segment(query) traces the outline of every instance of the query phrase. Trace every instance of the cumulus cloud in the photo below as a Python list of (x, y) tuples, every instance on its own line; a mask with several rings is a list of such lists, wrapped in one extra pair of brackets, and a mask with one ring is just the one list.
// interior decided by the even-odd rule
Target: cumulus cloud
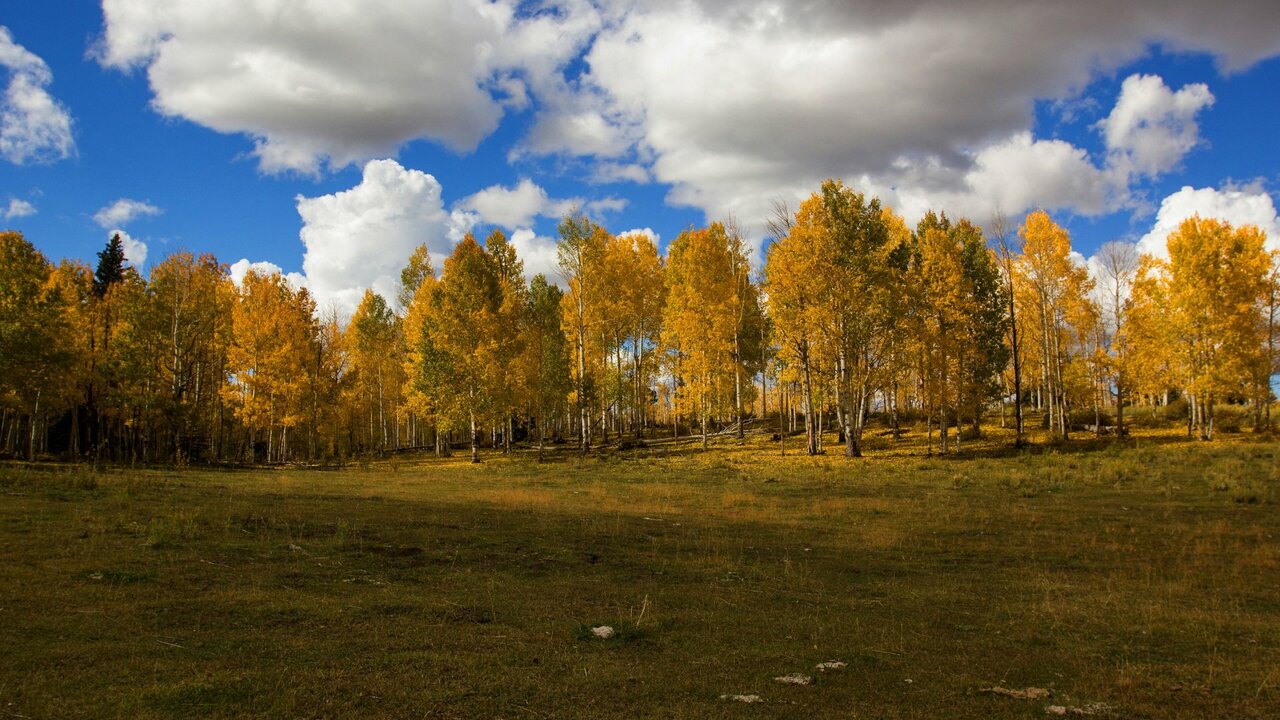
[(297, 197), (297, 208), (303, 223), (300, 236), (306, 248), (303, 265), (307, 288), (313, 293), (322, 312), (332, 306), (348, 317), (355, 310), (365, 289), (369, 287), (394, 304), (399, 273), (416, 247), (425, 243), (437, 268), (467, 227), (465, 216), (447, 211), (441, 199), (441, 186), (432, 175), (403, 167), (394, 160), (376, 160), (364, 165), (362, 181), (351, 189), (313, 198)]
[(119, 235), (122, 243), (126, 260), (135, 268), (140, 269), (144, 267), (148, 254), (148, 245), (143, 241), (133, 237), (122, 229), (117, 228), (110, 231), (108, 237)]
[(528, 178), (523, 178), (514, 187), (506, 188), (500, 185), (493, 185), (459, 201), (457, 207), (466, 210), (474, 211), (483, 222), (510, 228), (530, 226), (535, 218), (549, 212), (553, 203), (545, 190)]
[[(602, 217), (611, 213), (618, 212), (626, 208), (629, 203), (628, 199), (616, 197), (607, 197), (602, 199), (591, 200), (581, 204), (582, 209), (590, 216), (595, 217)], [(575, 205), (579, 201), (574, 201)]]
[[(361, 182), (351, 189), (313, 198), (297, 197), (297, 208), (303, 224), (299, 234), (304, 244), (303, 273), (288, 273), (284, 276), (296, 287), (305, 287), (315, 296), (320, 312), (337, 311), (340, 317), (350, 318), (366, 289), (374, 290), (394, 305), (400, 272), (415, 249), (425, 243), (437, 271), (465, 233), (481, 222), (518, 225), (567, 201), (550, 200), (536, 184), (524, 181), (509, 189), (496, 186), (477, 203), (474, 195), (446, 210), (440, 183), (430, 174), (402, 167), (397, 161), (386, 159), (366, 163)], [(555, 239), (537, 234), (531, 227), (514, 227), (509, 237), (524, 265), (527, 278), (542, 273), (555, 283), (559, 279)], [(268, 273), (283, 271), (276, 263), (243, 259), (229, 266), (229, 276), (238, 285), (250, 269)], [(508, 207), (530, 196), (538, 201), (526, 203), (535, 210)]]
[(36, 207), (31, 203), (27, 201), (15, 198), (11, 198), (7, 208), (0, 214), (6, 219), (14, 219), (32, 216), (37, 213)]
[[(1190, 0), (1069, 4), (1038, 0), (1019, 4), (1015, 14), (1004, 3), (981, 0), (957, 3), (817, 2), (800, 5), (704, 0), (634, 5), (604, 27), (590, 47), (579, 89), (559, 106), (550, 98), (526, 144), (531, 151), (587, 156), (613, 165), (627, 152), (642, 157), (655, 179), (673, 186), (667, 201), (699, 208), (712, 217), (733, 213), (750, 225), (766, 216), (772, 198), (807, 193), (825, 176), (860, 178), (910, 197), (978, 199), (979, 192), (996, 192), (1002, 203), (1061, 206), (1092, 214), (1125, 199), (1124, 175), (1108, 161), (1090, 163), (1082, 150), (1055, 141), (1030, 138), (1036, 100), (1071, 101), (1097, 77), (1148, 53), (1152, 46), (1214, 54), (1224, 71), (1238, 70), (1280, 51), (1280, 38), (1265, 28), (1280, 23), (1280, 6), (1258, 0), (1228, 12)], [(1130, 160), (1133, 172), (1152, 174), (1170, 168), (1196, 141), (1194, 115), (1211, 101), (1206, 88), (1194, 85), (1174, 93), (1145, 78), (1131, 84), (1115, 121), (1117, 150)], [(1026, 188), (996, 176), (994, 168), (1042, 164)], [(1124, 116), (1138, 121), (1120, 133)]]
[(530, 279), (539, 274), (543, 275), (553, 284), (561, 284), (556, 239), (538, 235), (532, 229), (522, 228), (511, 234), (510, 241), (524, 264), (525, 277)]
[(514, 186), (509, 188), (498, 185), (493, 185), (460, 200), (454, 206), (456, 210), (473, 215), (476, 221), (500, 226), (510, 229), (530, 228), (538, 217), (558, 218), (579, 209), (591, 216), (597, 217), (624, 209), (629, 202), (623, 198), (609, 197), (587, 201), (582, 198), (572, 198), (558, 199), (550, 197), (546, 190), (527, 178), (523, 178)]
[(1050, 209), (1070, 208), (1085, 214), (1096, 215), (1114, 208), (1116, 194), (1114, 175), (1106, 168), (1095, 165), (1084, 150), (1062, 140), (1034, 140), (1030, 132), (1023, 132), (972, 153), (972, 164), (965, 172), (949, 167), (938, 159), (920, 162), (902, 161), (878, 176), (868, 175), (851, 179), (856, 187), (878, 196), (911, 219), (919, 218), (929, 209), (944, 209), (951, 214), (986, 220), (995, 208), (1013, 216), (1035, 207)]
[(167, 116), (184, 118), (223, 133), (244, 133), (253, 139), (255, 155), (263, 172), (319, 173), (325, 163), (338, 167), (389, 154), (408, 141), (425, 137), (459, 151), (469, 151), (497, 127), (505, 105), (518, 108), (527, 102), (527, 88), (554, 84), (547, 78), (572, 59), (599, 22), (593, 7), (585, 3), (569, 4), (565, 11), (519, 15), (512, 0), (407, 0), (399, 3), (332, 0), (322, 3), (280, 3), (273, 0), (230, 0), (213, 4), (199, 0), (103, 0), (105, 31), (95, 53), (104, 66), (122, 69), (145, 68), (157, 111)]
[(228, 275), (236, 287), (240, 287), (247, 273), (251, 270), (258, 274), (264, 275), (281, 274), (295, 289), (307, 287), (306, 278), (299, 273), (293, 272), (285, 273), (281, 267), (273, 263), (266, 261), (251, 262), (246, 259), (242, 259), (228, 266)]
[(608, 184), (628, 182), (638, 184), (648, 184), (652, 179), (651, 173), (644, 165), (637, 163), (622, 163), (607, 161), (597, 162), (591, 173), (591, 182), (598, 184)]
[(0, 104), (0, 155), (14, 164), (47, 163), (67, 158), (75, 152), (70, 116), (67, 110), (48, 93), (47, 88), (52, 82), (52, 74), (47, 64), (39, 57), (15, 43), (8, 28), (0, 25), (0, 65), (8, 70), (9, 81)]
[(1152, 229), (1138, 241), (1139, 253), (1168, 258), (1167, 238), (1186, 219), (1197, 214), (1204, 218), (1214, 218), (1227, 221), (1234, 226), (1255, 225), (1267, 234), (1267, 248), (1280, 251), (1280, 224), (1272, 197), (1262, 190), (1198, 188), (1184, 187), (1163, 199)]
[[(604, 0), (416, 0), (369, 2), (334, 0), (319, 6), (262, 0), (229, 0), (216, 6), (197, 0), (104, 0), (105, 32), (96, 54), (107, 67), (145, 69), (157, 111), (251, 139), (262, 170), (312, 172), (389, 154), (405, 142), (424, 137), (464, 153), (494, 131), (507, 111), (531, 112), (535, 124), (510, 152), (510, 159), (561, 154), (585, 160), (587, 179), (599, 183), (658, 181), (669, 186), (668, 203), (699, 208), (709, 217), (736, 216), (750, 233), (767, 215), (774, 198), (802, 198), (824, 177), (842, 177), (892, 195), (903, 209), (954, 204), (969, 215), (1042, 206), (1095, 215), (1131, 204), (1131, 186), (1174, 168), (1200, 141), (1196, 118), (1214, 99), (1203, 84), (1170, 90), (1159, 77), (1137, 76), (1125, 82), (1115, 108), (1100, 125), (1106, 152), (1094, 159), (1082, 148), (1034, 134), (1036, 102), (1049, 101), (1067, 113), (1090, 105), (1086, 87), (1152, 51), (1208, 53), (1227, 74), (1280, 53), (1280, 6), (1269, 0), (1239, 0), (1227, 8), (1194, 0), (1136, 0), (1128, 2), (1029, 0), (1016, 6), (998, 0), (963, 0), (954, 3), (826, 0), (794, 4), (746, 0), (656, 0), (642, 4)], [(458, 208), (472, 219), (522, 227), (538, 216), (539, 187), (523, 184), (489, 189), (509, 194), (510, 207)]]
[(1196, 114), (1214, 103), (1214, 98), (1206, 85), (1198, 83), (1185, 86), (1176, 92), (1172, 91), (1160, 77), (1152, 75), (1132, 75), (1123, 82), (1120, 95), (1110, 115), (1100, 123), (1113, 164), (1122, 170), (1153, 176), (1174, 168), (1200, 141)]
[(155, 216), (162, 213), (161, 209), (147, 202), (122, 198), (111, 204), (100, 209), (94, 214), (93, 219), (96, 223), (104, 228), (127, 225), (137, 218), (145, 216)]
[(631, 236), (642, 236), (648, 238), (656, 247), (660, 242), (660, 235), (650, 228), (646, 227), (644, 228), (635, 228), (619, 233), (618, 237)]

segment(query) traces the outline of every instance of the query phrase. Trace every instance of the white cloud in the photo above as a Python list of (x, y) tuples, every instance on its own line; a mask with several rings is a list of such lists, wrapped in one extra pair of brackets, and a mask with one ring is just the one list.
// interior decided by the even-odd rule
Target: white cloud
[(592, 5), (574, 2), (566, 9), (519, 16), (512, 0), (405, 0), (394, 2), (331, 0), (321, 3), (282, 3), (275, 0), (103, 0), (105, 32), (96, 52), (102, 65), (125, 70), (145, 67), (156, 110), (167, 116), (184, 118), (222, 133), (242, 133), (252, 137), (260, 168), (265, 172), (319, 173), (325, 163), (338, 167), (393, 153), (400, 145), (418, 138), (432, 139), (458, 151), (469, 151), (497, 127), (505, 106), (522, 107), (529, 86), (547, 86), (600, 23)]
[(1117, 199), (1117, 190), (1112, 173), (1095, 165), (1084, 150), (1061, 140), (1034, 140), (1030, 132), (1022, 132), (972, 153), (970, 167), (965, 172), (949, 167), (937, 158), (920, 161), (902, 160), (880, 176), (865, 175), (851, 180), (856, 188), (878, 196), (914, 222), (931, 208), (984, 221), (997, 209), (1009, 216), (1016, 216), (1032, 208), (1056, 209), (1069, 208), (1085, 214), (1096, 215), (1114, 209)]
[(493, 185), (459, 201), (455, 206), (465, 210), (474, 211), (483, 222), (510, 228), (529, 226), (537, 216), (543, 215), (549, 210), (552, 202), (545, 190), (528, 178), (522, 178), (513, 188), (506, 188), (499, 185)]
[(1255, 225), (1267, 234), (1267, 248), (1280, 251), (1280, 222), (1271, 196), (1263, 191), (1221, 190), (1205, 188), (1184, 187), (1162, 200), (1153, 228), (1137, 242), (1139, 253), (1168, 258), (1167, 238), (1186, 219), (1197, 214), (1204, 218), (1214, 218), (1226, 221), (1234, 226)]
[(143, 241), (133, 237), (122, 229), (117, 228), (110, 231), (108, 237), (119, 235), (122, 243), (125, 256), (130, 265), (139, 270), (145, 266), (148, 253), (148, 245)]
[(273, 263), (266, 261), (251, 262), (246, 259), (242, 259), (228, 266), (228, 275), (237, 288), (241, 286), (246, 275), (251, 270), (258, 274), (265, 275), (281, 274), (285, 279), (295, 289), (305, 288), (307, 284), (305, 276), (295, 272), (284, 273), (281, 267)]
[(322, 312), (333, 306), (348, 317), (357, 306), (365, 289), (370, 288), (394, 304), (400, 271), (417, 245), (425, 243), (435, 260), (448, 253), (469, 227), (465, 215), (446, 211), (441, 198), (441, 186), (431, 174), (405, 168), (393, 160), (375, 160), (364, 165), (362, 182), (348, 190), (313, 198), (297, 197), (297, 208), (303, 223), (300, 236), (307, 249), (302, 263), (307, 285)]
[[(400, 271), (417, 245), (426, 244), (437, 272), (462, 236), (480, 222), (494, 222), (486, 213), (511, 212), (499, 200), (507, 194), (541, 196), (543, 207), (554, 207), (558, 201), (547, 200), (539, 187), (527, 184), (540, 192), (520, 191), (521, 183), (511, 190), (501, 189), (485, 196), (495, 204), (479, 203), (483, 212), (468, 210), (461, 201), (451, 212), (444, 207), (440, 182), (427, 173), (402, 167), (397, 161), (387, 159), (367, 162), (361, 182), (351, 189), (314, 198), (297, 197), (297, 205), (303, 224), (299, 234), (306, 248), (302, 264), (304, 273), (285, 274), (294, 287), (305, 287), (315, 296), (320, 313), (334, 309), (345, 319), (354, 312), (366, 288), (372, 289), (394, 305)], [(558, 262), (555, 239), (538, 234), (529, 227), (517, 227), (509, 237), (524, 265), (527, 278), (541, 273), (558, 283)], [(238, 286), (249, 269), (267, 273), (283, 272), (278, 264), (244, 258), (229, 266), (229, 276)], [(657, 237), (648, 228), (641, 232)]]
[(628, 199), (611, 196), (604, 198), (588, 201), (582, 205), (583, 210), (590, 216), (599, 217), (625, 209), (629, 203)]
[(93, 221), (104, 228), (127, 225), (137, 218), (144, 216), (155, 216), (162, 213), (161, 209), (147, 202), (122, 198), (109, 205), (100, 209), (94, 214)]
[(588, 201), (581, 198), (557, 199), (550, 197), (546, 190), (527, 178), (523, 178), (514, 187), (508, 188), (498, 185), (488, 187), (455, 203), (455, 210), (474, 215), (476, 225), (480, 222), (501, 226), (512, 230), (531, 227), (537, 217), (559, 218), (578, 209), (592, 216), (597, 217), (624, 209), (629, 202), (623, 198), (609, 197)]
[(14, 42), (11, 34), (6, 27), (0, 25), (0, 65), (9, 70), (9, 81), (0, 105), (0, 155), (15, 164), (54, 162), (70, 156), (76, 151), (71, 129), (71, 119), (68, 111), (45, 90), (52, 82), (52, 74), (47, 64), (40, 58)]
[(238, 287), (242, 285), (244, 278), (250, 270), (262, 275), (283, 274), (282, 268), (276, 264), (266, 261), (251, 262), (247, 259), (242, 259), (228, 266), (228, 274), (234, 284)]
[(11, 198), (8, 207), (0, 214), (6, 219), (14, 219), (32, 216), (37, 213), (36, 207), (31, 203), (27, 201), (15, 198)]
[(1189, 84), (1174, 93), (1160, 77), (1152, 75), (1132, 75), (1123, 82), (1120, 95), (1110, 115), (1099, 123), (1112, 156), (1110, 161), (1121, 169), (1151, 176), (1173, 169), (1200, 141), (1196, 114), (1214, 103), (1214, 97), (1205, 84)]
[[(524, 147), (527, 151), (585, 156), (603, 163), (606, 178), (622, 156), (638, 156), (658, 181), (672, 185), (668, 202), (700, 208), (709, 218), (734, 214), (748, 226), (761, 223), (775, 197), (797, 198), (826, 177), (860, 178), (936, 208), (941, 197), (985, 204), (984, 216), (995, 202), (981, 193), (995, 193), (1001, 203), (1066, 207), (1091, 214), (1128, 202), (1125, 175), (1105, 160), (1091, 162), (1083, 149), (1030, 135), (1037, 100), (1072, 101), (1096, 79), (1163, 45), (1167, 50), (1211, 53), (1225, 71), (1239, 70), (1280, 51), (1280, 37), (1268, 29), (1280, 24), (1280, 6), (1260, 0), (1235, 5), (1232, 12), (1191, 0), (1064, 4), (1047, 0), (1020, 2), (1015, 13), (1001, 2), (901, 3), (876, 0), (791, 4), (694, 0), (627, 5), (603, 27), (586, 56), (588, 71), (569, 95), (547, 97)], [(1167, 169), (1196, 142), (1195, 112), (1208, 105), (1207, 88), (1191, 86), (1175, 93), (1129, 92), (1116, 122), (1130, 107), (1143, 122), (1117, 138), (1139, 173), (1151, 174)], [(1024, 188), (995, 174), (1003, 167), (1024, 167), (1037, 177)]]
[(552, 284), (561, 284), (557, 251), (557, 241), (553, 238), (538, 235), (531, 229), (523, 228), (511, 233), (510, 242), (523, 262), (526, 279), (542, 273)]
[(591, 174), (591, 182), (598, 184), (607, 184), (627, 182), (638, 184), (646, 184), (652, 181), (652, 175), (646, 167), (637, 163), (619, 163), (607, 161), (603, 161), (595, 164)]
[(656, 246), (660, 246), (660, 235), (648, 227), (643, 228), (634, 228), (617, 234), (619, 237), (630, 236), (640, 236), (647, 237)]

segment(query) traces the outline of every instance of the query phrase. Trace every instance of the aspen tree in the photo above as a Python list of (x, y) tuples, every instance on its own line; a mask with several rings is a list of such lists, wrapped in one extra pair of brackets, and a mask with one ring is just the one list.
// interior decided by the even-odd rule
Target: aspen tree
[(663, 343), (673, 355), (674, 368), (682, 386), (677, 395), (678, 406), (684, 411), (698, 418), (700, 422), (703, 448), (707, 448), (709, 419), (717, 404), (718, 393), (729, 376), (736, 372), (733, 339), (736, 329), (734, 248), (722, 223), (714, 223), (706, 229), (684, 231), (670, 245), (667, 272), (667, 302), (664, 314)]
[(1039, 210), (1029, 214), (1018, 233), (1024, 249), (1014, 265), (1020, 277), (1023, 314), (1034, 323), (1038, 332), (1037, 349), (1041, 366), (1041, 384), (1048, 402), (1048, 421), (1050, 432), (1056, 431), (1063, 440), (1068, 437), (1069, 427), (1065, 371), (1070, 355), (1067, 314), (1085, 300), (1094, 285), (1086, 270), (1072, 262), (1070, 238), (1066, 231), (1051, 220), (1046, 212)]
[(1259, 308), (1266, 296), (1272, 258), (1264, 248), (1265, 236), (1256, 226), (1233, 227), (1226, 222), (1194, 216), (1184, 221), (1168, 239), (1169, 260), (1163, 271), (1167, 287), (1168, 317), (1172, 329), (1175, 360), (1181, 366), (1187, 392), (1193, 401), (1192, 422), (1202, 440), (1214, 437), (1214, 404), (1226, 395), (1246, 393), (1252, 365), (1265, 348), (1265, 338), (1259, 318)]
[(594, 334), (598, 331), (596, 320), (599, 305), (606, 292), (597, 274), (603, 250), (609, 235), (579, 212), (575, 211), (562, 219), (558, 227), (560, 237), (557, 248), (560, 273), (568, 289), (563, 299), (562, 312), (562, 323), (574, 349), (574, 398), (578, 411), (580, 453), (585, 454), (591, 447), (591, 398), (595, 389), (596, 370), (589, 358), (595, 359), (592, 350)]
[(487, 238), (485, 249), (498, 285), (499, 305), (491, 321), (495, 324), (491, 331), (493, 355), (486, 384), (493, 389), (494, 422), (503, 437), (504, 452), (510, 452), (516, 412), (524, 400), (519, 393), (528, 386), (530, 379), (520, 374), (528, 368), (517, 362), (523, 351), (528, 320), (528, 291), (524, 279), (524, 265), (502, 231), (495, 228)]
[(366, 290), (348, 326), (347, 346), (350, 350), (351, 367), (359, 393), (364, 398), (364, 414), (367, 418), (368, 444), (382, 452), (392, 448), (394, 431), (388, 429), (388, 422), (396, 423), (395, 402), (402, 384), (399, 374), (401, 370), (396, 354), (400, 344), (399, 322), (384, 298), (371, 290)]
[(445, 261), (440, 280), (432, 287), (430, 310), (425, 324), (435, 350), (444, 356), (441, 370), (447, 374), (447, 391), (436, 394), (437, 407), (449, 420), (450, 425), (465, 424), (470, 434), (471, 461), (479, 463), (479, 422), (490, 415), (505, 383), (500, 364), (501, 355), (496, 335), (504, 331), (498, 322), (502, 308), (501, 282), (493, 262), (469, 232)]
[(821, 304), (829, 290), (826, 284), (832, 273), (828, 240), (820, 223), (821, 197), (814, 195), (802, 202), (786, 235), (772, 244), (767, 252), (766, 267), (767, 308), (773, 323), (780, 361), (790, 367), (802, 391), (805, 415), (806, 453), (815, 456), (819, 451), (814, 406), (814, 380), (819, 364), (818, 350), (824, 310)]
[(1131, 357), (1126, 326), (1131, 291), (1139, 268), (1139, 255), (1134, 244), (1121, 241), (1112, 241), (1102, 245), (1097, 254), (1101, 274), (1103, 299), (1109, 315), (1108, 319), (1110, 340), (1108, 351), (1111, 370), (1111, 381), (1116, 410), (1116, 433), (1117, 439), (1124, 434), (1124, 407), (1131, 382), (1129, 367)]
[(570, 390), (569, 347), (561, 326), (560, 317), (563, 292), (540, 273), (531, 280), (527, 300), (527, 313), (528, 321), (522, 357), (522, 361), (526, 369), (523, 374), (529, 387), (528, 398), (530, 414), (537, 426), (539, 462), (543, 459), (550, 419), (558, 414)]

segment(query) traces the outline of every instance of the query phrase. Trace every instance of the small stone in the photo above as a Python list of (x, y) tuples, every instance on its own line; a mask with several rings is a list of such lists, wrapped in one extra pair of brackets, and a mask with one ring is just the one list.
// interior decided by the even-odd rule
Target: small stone
[(591, 632), (595, 638), (607, 640), (615, 636), (615, 632), (611, 626), (604, 625), (591, 628)]
[(1045, 707), (1045, 711), (1047, 715), (1065, 716), (1067, 713), (1067, 709), (1065, 706), (1057, 705), (1050, 705)]
[(844, 669), (847, 664), (842, 661), (828, 661), (819, 663), (814, 668), (821, 672)]
[(725, 694), (720, 696), (720, 699), (729, 701), (746, 703), (751, 704), (758, 703), (762, 703), (763, 699), (759, 695), (751, 694)]
[(804, 686), (812, 684), (813, 678), (807, 675), (797, 674), (792, 674), (774, 677), (775, 681), (783, 684), (798, 685)]

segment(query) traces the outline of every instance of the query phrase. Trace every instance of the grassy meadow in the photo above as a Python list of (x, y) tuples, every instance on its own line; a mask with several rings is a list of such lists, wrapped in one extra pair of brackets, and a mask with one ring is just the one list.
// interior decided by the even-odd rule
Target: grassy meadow
[[(676, 443), (579, 458), (563, 448), (543, 465), (527, 449), (507, 458), (488, 452), (484, 464), (412, 454), (334, 469), (101, 469), (54, 465), (0, 466), (0, 715), (21, 718), (222, 718), (1033, 718), (1055, 713), (1131, 718), (1280, 718), (1280, 445), (1243, 436), (1199, 444), (1148, 431), (1119, 448), (1098, 440), (1014, 454), (994, 430), (989, 444), (967, 443), (963, 457), (926, 458), (918, 435), (849, 461), (830, 438), (826, 457), (781, 456), (762, 436), (741, 447), (722, 439), (707, 453)], [(1021, 699), (985, 691), (992, 687), (1048, 689), (1048, 698)], [(812, 677), (808, 686), (775, 681), (790, 673)], [(591, 628), (612, 626), (615, 636), (599, 640)]]

